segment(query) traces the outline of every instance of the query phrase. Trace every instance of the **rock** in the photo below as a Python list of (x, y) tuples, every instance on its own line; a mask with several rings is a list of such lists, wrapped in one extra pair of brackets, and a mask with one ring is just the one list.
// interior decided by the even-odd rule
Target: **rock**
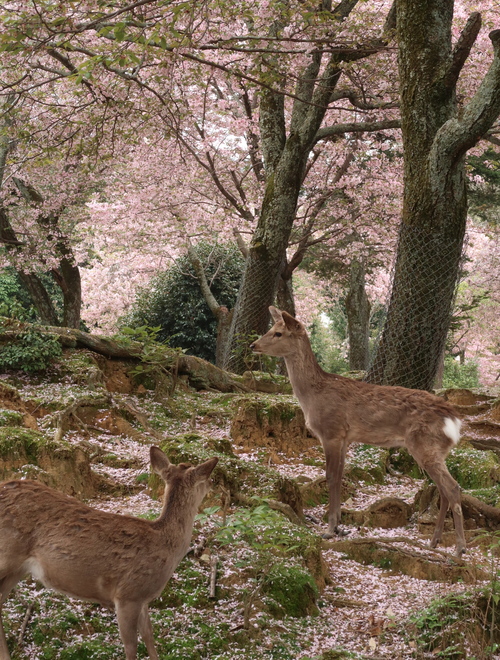
[(367, 509), (359, 511), (347, 510), (342, 514), (342, 519), (345, 523), (350, 521), (355, 524), (375, 528), (380, 528), (391, 529), (406, 526), (413, 512), (413, 508), (402, 499), (394, 497), (385, 497), (371, 504)]
[(89, 459), (86, 453), (79, 447), (63, 442), (58, 442), (43, 434), (32, 430), (21, 428), (4, 427), (0, 429), (0, 479), (4, 480), (23, 477), (35, 479), (68, 494), (82, 498), (93, 497), (96, 492), (97, 480), (91, 471)]
[(398, 545), (398, 539), (392, 538), (385, 539), (379, 538), (358, 538), (350, 540), (323, 540), (323, 547), (337, 551), (362, 564), (372, 564), (381, 568), (389, 570), (393, 573), (401, 573), (419, 579), (443, 582), (463, 582), (467, 584), (474, 584), (478, 580), (487, 579), (487, 576), (479, 566), (466, 564), (460, 560), (449, 561), (454, 558), (433, 551), (429, 548), (427, 553), (423, 549), (411, 550), (411, 540), (404, 538), (400, 539), (406, 546)]
[(298, 404), (285, 398), (279, 398), (260, 396), (258, 397), (242, 397), (239, 401), (237, 411), (231, 423), (230, 435), (237, 445), (248, 451), (257, 447), (265, 447), (272, 451), (281, 452), (288, 456), (294, 456), (303, 454), (305, 450), (318, 446), (319, 442), (307, 433), (303, 412)]

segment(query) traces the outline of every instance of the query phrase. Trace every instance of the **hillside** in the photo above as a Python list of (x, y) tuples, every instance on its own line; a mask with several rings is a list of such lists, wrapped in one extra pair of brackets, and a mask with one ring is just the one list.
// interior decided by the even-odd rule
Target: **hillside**
[[(466, 421), (463, 441), (447, 462), (464, 490), (464, 514), (470, 550), (462, 561), (453, 557), (454, 536), (451, 519), (447, 520), (446, 547), (432, 551), (428, 546), (436, 510), (436, 491), (407, 454), (363, 445), (351, 448), (343, 486), (345, 536), (332, 540), (321, 539), (327, 502), (322, 449), (306, 431), (303, 416), (284, 379), (255, 374), (224, 393), (173, 370), (159, 370), (131, 358), (108, 358), (87, 349), (68, 348), (43, 375), (11, 371), (0, 376), (0, 478), (35, 478), (102, 509), (155, 518), (160, 509), (159, 481), (149, 473), (148, 448), (153, 443), (165, 450), (173, 462), (196, 462), (218, 455), (213, 488), (205, 500), (195, 525), (192, 547), (162, 595), (151, 607), (158, 651), (161, 658), (189, 660), (247, 658), (330, 660), (334, 658), (494, 658), (500, 637), (496, 611), (500, 512), (496, 507), (500, 499), (500, 408), (496, 393), (449, 390), (441, 394), (458, 406)], [(70, 660), (123, 658), (114, 615), (95, 605), (67, 599), (44, 589), (31, 579), (23, 582), (2, 608), (12, 657)]]

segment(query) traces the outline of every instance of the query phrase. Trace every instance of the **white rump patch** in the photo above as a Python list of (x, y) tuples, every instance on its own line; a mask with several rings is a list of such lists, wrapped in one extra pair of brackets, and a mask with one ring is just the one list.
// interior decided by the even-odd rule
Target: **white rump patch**
[(23, 567), (26, 571), (32, 575), (36, 579), (43, 583), (44, 581), (44, 572), (42, 567), (38, 561), (35, 558), (31, 557), (24, 562)]
[(452, 441), (455, 445), (459, 443), (460, 437), (461, 420), (457, 418), (449, 418), (449, 417), (445, 419), (443, 431)]

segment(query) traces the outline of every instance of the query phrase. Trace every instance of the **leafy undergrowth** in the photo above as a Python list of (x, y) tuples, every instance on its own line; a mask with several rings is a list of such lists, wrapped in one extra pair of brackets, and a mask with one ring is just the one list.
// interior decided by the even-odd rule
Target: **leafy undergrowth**
[[(286, 456), (263, 446), (244, 452), (233, 445), (229, 431), (236, 395), (180, 390), (160, 402), (146, 389), (139, 395), (112, 394), (113, 414), (119, 409), (127, 418), (130, 434), (106, 431), (92, 421), (75, 418), (64, 433), (64, 441), (82, 447), (91, 458), (93, 472), (115, 484), (115, 492), (93, 499), (89, 504), (101, 509), (155, 518), (159, 511), (158, 482), (148, 473), (149, 444), (160, 444), (175, 462), (188, 460), (196, 463), (214, 454), (221, 458), (214, 474), (214, 487), (195, 522), (192, 547), (163, 592), (150, 607), (159, 657), (165, 660), (243, 659), (250, 660), (331, 660), (339, 658), (495, 658), (497, 653), (497, 561), (490, 551), (495, 539), (469, 551), (467, 562), (484, 565), (485, 580), (470, 585), (432, 581), (390, 571), (387, 566), (362, 565), (322, 541), (320, 533), (326, 531), (323, 455), (319, 447), (308, 451), (306, 456)], [(93, 604), (76, 601), (46, 590), (30, 578), (19, 585), (4, 606), (3, 617), (13, 660), (32, 658), (47, 660), (123, 659), (124, 655), (113, 613)], [(384, 496), (400, 497), (410, 504), (424, 482), (423, 474), (408, 469), (409, 477), (399, 471), (400, 464), (385, 451), (363, 446), (350, 450), (343, 502), (349, 509), (362, 509)], [(103, 384), (88, 387), (64, 372), (64, 378), (32, 379), (14, 374), (7, 379), (31, 411), (39, 410), (38, 427), (48, 438), (56, 431), (59, 412), (78, 398), (102, 408)], [(284, 482), (303, 488), (306, 525), (299, 526), (271, 506)], [(412, 541), (424, 542), (414, 516), (404, 528), (390, 529), (351, 528), (348, 538), (373, 537), (408, 539), (412, 553), (417, 551)], [(497, 468), (492, 457), (478, 457), (482, 478), (476, 481), (466, 469), (467, 486), (495, 498)], [(212, 562), (218, 562), (215, 597), (208, 592)], [(453, 461), (453, 469), (459, 470), (459, 463), (472, 464), (462, 448)], [(19, 416), (7, 412), (0, 418), (7, 427), (19, 424)], [(142, 643), (138, 657), (148, 657)], [(97, 410), (95, 419), (102, 419), (103, 409)]]

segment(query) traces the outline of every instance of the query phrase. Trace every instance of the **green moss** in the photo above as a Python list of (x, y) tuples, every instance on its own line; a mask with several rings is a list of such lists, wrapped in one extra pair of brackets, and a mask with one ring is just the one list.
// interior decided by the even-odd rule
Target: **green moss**
[(4, 409), (0, 409), (0, 427), (17, 427), (22, 425), (23, 419), (23, 414), (17, 411)]
[(388, 451), (381, 448), (369, 445), (354, 445), (353, 455), (346, 465), (345, 476), (349, 479), (356, 481), (362, 480), (368, 483), (383, 483), (386, 475), (386, 466), (388, 458)]
[(294, 566), (287, 563), (275, 564), (263, 580), (262, 589), (264, 593), (275, 601), (284, 614), (294, 617), (299, 617), (316, 614), (318, 612), (316, 603), (318, 595), (318, 589), (313, 579), (308, 571), (298, 566)]
[(476, 450), (469, 447), (460, 447), (452, 450), (449, 455), (446, 462), (451, 475), (457, 480), (461, 487), (467, 489), (488, 488), (493, 485), (500, 482), (500, 463), (495, 453), (491, 451), (486, 451)]
[(500, 484), (496, 484), (488, 488), (483, 488), (471, 489), (467, 490), (467, 493), (491, 506), (500, 506)]
[(16, 427), (0, 427), (0, 458), (8, 458), (13, 455), (25, 455), (30, 462), (36, 463), (40, 450), (45, 449), (49, 449), (54, 450), (63, 448), (68, 450), (71, 446), (68, 443), (56, 442), (52, 438), (34, 430)]
[(246, 409), (246, 413), (254, 416), (262, 427), (266, 421), (271, 425), (277, 421), (288, 423), (295, 419), (300, 410), (299, 404), (291, 397), (280, 395), (268, 395), (259, 393), (259, 396), (253, 395), (249, 397), (240, 397), (234, 401), (238, 407), (242, 406)]
[(396, 471), (416, 479), (421, 479), (424, 473), (418, 465), (415, 460), (405, 448), (399, 447), (397, 448), (393, 448), (389, 450), (389, 456), (388, 460), (391, 467)]
[(416, 632), (415, 636), (419, 649), (449, 660), (457, 660), (464, 658), (473, 657), (470, 653), (471, 648), (480, 648), (487, 653), (484, 657), (496, 657), (493, 653), (491, 655), (486, 651), (497, 649), (500, 638), (500, 628), (495, 605), (498, 601), (499, 594), (491, 591), (491, 585), (484, 588), (469, 592), (453, 594), (434, 599), (427, 608), (411, 616), (410, 621)]
[[(212, 475), (214, 486), (221, 485), (233, 495), (239, 492), (251, 491), (252, 496), (257, 486), (260, 493), (268, 494), (272, 492), (275, 480), (277, 476), (275, 472), (253, 462), (244, 461), (213, 448), (217, 445), (217, 440), (208, 438), (196, 433), (190, 432), (168, 438), (159, 446), (174, 463), (184, 462), (197, 464), (214, 456), (218, 457), (219, 461)], [(161, 481), (153, 474), (150, 479), (150, 486), (154, 493)]]

